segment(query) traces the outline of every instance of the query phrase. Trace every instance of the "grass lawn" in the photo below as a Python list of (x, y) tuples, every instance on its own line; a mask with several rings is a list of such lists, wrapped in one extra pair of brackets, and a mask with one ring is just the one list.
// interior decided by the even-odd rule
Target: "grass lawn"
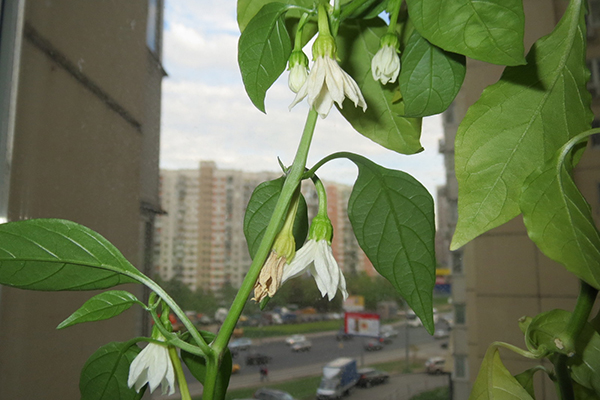
[(277, 325), (273, 325), (261, 327), (244, 327), (244, 336), (250, 338), (260, 338), (278, 336), (287, 336), (295, 334), (303, 334), (327, 331), (338, 331), (343, 325), (343, 320), (333, 320), (329, 321), (323, 321), (295, 324)]
[(425, 392), (424, 392), (412, 397), (411, 400), (445, 400), (449, 399), (449, 387), (442, 387)]

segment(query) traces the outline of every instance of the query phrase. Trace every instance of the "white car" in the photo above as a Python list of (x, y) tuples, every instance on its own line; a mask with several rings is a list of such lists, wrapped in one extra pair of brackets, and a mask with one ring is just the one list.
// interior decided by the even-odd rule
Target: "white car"
[(293, 335), (285, 339), (286, 344), (290, 346), (294, 345), (296, 343), (306, 341), (306, 337), (304, 335), (296, 334), (298, 335)]

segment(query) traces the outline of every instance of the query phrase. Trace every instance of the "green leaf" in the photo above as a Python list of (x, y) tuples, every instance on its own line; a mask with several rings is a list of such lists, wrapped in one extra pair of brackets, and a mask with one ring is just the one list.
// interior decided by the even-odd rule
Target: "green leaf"
[(139, 394), (132, 388), (128, 387), (127, 383), (130, 365), (134, 359), (141, 351), (137, 345), (133, 345), (129, 342), (112, 342), (98, 349), (87, 361), (83, 367), (80, 378), (80, 386), (81, 400), (134, 400), (141, 399), (146, 389), (142, 389)]
[(534, 382), (534, 374), (539, 370), (535, 367), (524, 371), (521, 373), (514, 376), (517, 381), (527, 392), (531, 397), (531, 398), (535, 399)]
[(408, 10), (417, 30), (432, 43), (448, 51), (465, 55), (472, 58), (491, 63), (503, 65), (519, 65), (525, 63), (523, 42), (524, 34), (524, 16), (522, 0), (489, 0), (485, 1), (463, 0), (407, 0)]
[(56, 291), (65, 290), (88, 290), (109, 288), (124, 283), (136, 282), (133, 278), (143, 276), (112, 244), (99, 234), (83, 226), (70, 221), (57, 219), (35, 219), (8, 223), (0, 225), (0, 284), (11, 286), (23, 289)]
[(457, 249), (479, 235), (508, 221), (519, 214), (519, 200), (523, 183), (532, 172), (555, 154), (558, 149), (572, 137), (589, 128), (594, 116), (590, 110), (591, 97), (585, 86), (590, 73), (585, 66), (585, 20), (581, 0), (570, 3), (563, 17), (553, 32), (535, 43), (528, 55), (526, 66), (507, 68), (499, 82), (485, 89), (481, 97), (468, 111), (458, 129), (455, 145), (455, 166), (459, 189), (459, 217), (451, 248)]
[(524, 400), (533, 399), (527, 391), (521, 385), (510, 373), (503, 364), (500, 358), (498, 347), (492, 346), (487, 351), (483, 360), (477, 377), (470, 395), (469, 400), (507, 400), (511, 399), (520, 400)]
[[(214, 396), (212, 400), (223, 400), (225, 397), (232, 369), (232, 357), (228, 348), (224, 354), (220, 365), (216, 383)], [(181, 357), (184, 362), (192, 374), (199, 382), (204, 383), (206, 372), (206, 361), (203, 357), (189, 353), (183, 350), (181, 352)], [(201, 336), (209, 343), (215, 339), (216, 335), (210, 332), (204, 331), (200, 331)]]
[[(243, 33), (249, 23), (261, 9), (261, 8), (267, 4), (276, 2), (293, 6), (297, 6), (309, 9), (313, 8), (314, 0), (238, 0), (237, 5), (237, 19), (240, 30)], [(286, 17), (300, 17), (300, 11), (291, 9), (287, 14)]]
[(388, 149), (404, 154), (413, 154), (424, 150), (420, 144), (421, 124), (421, 119), (403, 117), (404, 111), (404, 102), (393, 102), (398, 95), (397, 85), (391, 84), (383, 86), (372, 78), (371, 63), (364, 60), (371, 60), (379, 48), (379, 40), (387, 31), (387, 26), (381, 19), (373, 19), (367, 21), (353, 20), (341, 26), (338, 38), (338, 55), (341, 60), (341, 67), (354, 78), (361, 90), (367, 104), (367, 109), (365, 113), (361, 108), (355, 108), (348, 100), (340, 112), (352, 125), (361, 134)]
[(254, 105), (260, 110), (265, 112), (264, 100), (267, 91), (285, 69), (289, 57), (292, 49), (290, 37), (286, 29), (282, 15), (290, 6), (280, 3), (270, 3), (263, 6), (250, 22), (240, 37), (238, 45), (238, 60), (245, 89)]
[(398, 81), (405, 105), (405, 116), (421, 117), (440, 113), (447, 109), (456, 96), (462, 85), (466, 70), (466, 58), (462, 55), (446, 52), (430, 43), (415, 30), (401, 56), (401, 69)]
[(403, 172), (383, 168), (361, 156), (345, 153), (359, 167), (359, 173), (348, 203), (348, 215), (358, 242), (377, 271), (394, 286), (420, 318), (428, 332), (432, 334), (434, 330), (432, 303), (432, 294), (435, 281), (435, 268), (436, 264), (434, 244), (435, 240), (434, 207), (433, 200), (427, 189), (411, 176)]
[(525, 182), (520, 202), (523, 217), (529, 236), (546, 256), (564, 265), (566, 269), (595, 288), (600, 290), (600, 235), (594, 221), (590, 207), (578, 189), (570, 174), (572, 167), (569, 160), (564, 160), (570, 153), (577, 141), (570, 141), (557, 152), (555, 157), (547, 162), (545, 166), (533, 172)]
[[(281, 177), (274, 180), (264, 182), (257, 186), (253, 192), (246, 210), (244, 221), (244, 234), (246, 238), (250, 255), (253, 259), (259, 247), (271, 217), (274, 211), (286, 177)], [(307, 206), (304, 198), (300, 193), (299, 204), (293, 229), (297, 250), (303, 245), (308, 233), (308, 221)]]
[[(581, 333), (575, 342), (575, 354), (569, 358), (567, 364), (571, 371), (571, 375), (574, 381), (588, 389), (594, 390), (597, 396), (600, 396), (600, 336), (590, 324), (586, 324)], [(526, 343), (529, 348), (538, 348), (543, 346), (552, 351), (555, 351), (556, 347), (554, 340), (558, 334), (562, 333), (565, 329), (570, 320), (572, 314), (567, 311), (556, 309), (540, 314), (535, 317), (530, 325), (526, 334)]]
[(118, 315), (130, 308), (134, 303), (140, 303), (134, 295), (126, 291), (115, 290), (101, 293), (93, 297), (84, 303), (83, 306), (76, 311), (70, 316), (58, 325), (57, 329), (62, 329), (79, 323), (104, 320), (109, 319)]
[(362, 4), (358, 7), (354, 8), (354, 3), (356, 3), (356, 0), (350, 1), (343, 5), (341, 9), (341, 19), (343, 20), (347, 18), (356, 18), (369, 19), (378, 17), (381, 13), (385, 11), (387, 6), (388, 0), (379, 1), (381, 0), (364, 0)]

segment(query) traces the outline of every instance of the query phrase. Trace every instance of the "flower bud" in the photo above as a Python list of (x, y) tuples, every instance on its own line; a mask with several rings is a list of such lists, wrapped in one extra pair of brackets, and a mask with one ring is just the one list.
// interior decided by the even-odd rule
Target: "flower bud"
[(289, 59), (289, 70), (288, 85), (291, 91), (297, 93), (304, 84), (308, 76), (308, 57), (301, 50), (292, 52), (292, 53)]

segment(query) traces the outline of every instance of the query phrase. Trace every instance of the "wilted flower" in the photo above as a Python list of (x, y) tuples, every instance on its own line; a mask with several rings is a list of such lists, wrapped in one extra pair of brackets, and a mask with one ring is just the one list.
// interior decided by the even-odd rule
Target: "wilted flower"
[(365, 112), (367, 105), (359, 87), (352, 77), (342, 70), (336, 60), (336, 48), (335, 41), (329, 32), (326, 12), (322, 11), (320, 6), (319, 17), (319, 35), (313, 45), (313, 51), (314, 63), (306, 81), (301, 87), (289, 108), (293, 107), (308, 96), (307, 100), (310, 106), (314, 108), (322, 118), (326, 117), (331, 109), (334, 101), (341, 107), (345, 97), (349, 98), (356, 107), (360, 106)]
[(392, 33), (387, 33), (381, 40), (381, 47), (372, 59), (371, 68), (373, 79), (379, 81), (383, 84), (387, 84), (389, 82), (395, 82), (400, 72), (400, 58), (398, 54), (399, 43), (396, 35)]
[[(129, 371), (128, 384), (129, 388), (134, 387), (137, 393), (147, 382), (151, 393), (162, 383), (162, 393), (174, 394), (175, 390), (175, 377), (173, 364), (170, 358), (167, 346), (154, 343), (149, 343), (136, 357), (131, 364)], [(165, 340), (159, 333), (158, 340)]]
[(289, 61), (289, 70), (288, 85), (291, 91), (297, 93), (305, 83), (307, 79), (308, 75), (308, 58), (301, 50), (292, 52)]

